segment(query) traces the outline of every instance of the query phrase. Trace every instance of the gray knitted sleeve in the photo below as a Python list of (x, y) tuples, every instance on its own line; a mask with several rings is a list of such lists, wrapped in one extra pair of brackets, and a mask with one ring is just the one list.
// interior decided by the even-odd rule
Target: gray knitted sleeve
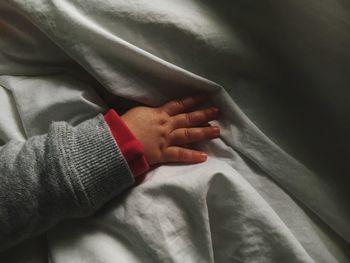
[(0, 251), (46, 230), (63, 218), (86, 216), (92, 213), (103, 204), (126, 188), (133, 184), (134, 179), (126, 162), (110, 132), (109, 128), (101, 114), (96, 117), (88, 120), (75, 127), (71, 126), (64, 122), (52, 123), (47, 134), (30, 138), (25, 142), (11, 141), (0, 148)]

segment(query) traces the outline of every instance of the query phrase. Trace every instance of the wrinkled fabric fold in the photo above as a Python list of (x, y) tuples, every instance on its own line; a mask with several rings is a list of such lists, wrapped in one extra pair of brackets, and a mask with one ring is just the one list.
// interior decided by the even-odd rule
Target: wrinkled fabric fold
[[(54, 43), (65, 58), (60, 69), (39, 67), (44, 72), (59, 70), (71, 76), (91, 75), (98, 81), (89, 92), (93, 106), (99, 104), (93, 99), (98, 97), (93, 89), (101, 91), (105, 96), (134, 101), (154, 106), (171, 99), (199, 92), (211, 93), (211, 102), (219, 106), (223, 115), (218, 123), (222, 130), (222, 138), (214, 142), (197, 146), (206, 149), (212, 158), (208, 163), (194, 168), (183, 166), (161, 167), (147, 175), (145, 183), (132, 191), (121, 201), (114, 201), (102, 212), (102, 216), (81, 222), (66, 222), (49, 233), (50, 248), (55, 262), (68, 262), (70, 258), (84, 263), (86, 251), (106, 262), (115, 256), (113, 249), (126, 262), (140, 262), (143, 257), (150, 262), (157, 260), (172, 260), (178, 262), (188, 257), (196, 261), (206, 258), (209, 262), (238, 259), (247, 260), (265, 256), (268, 262), (279, 261), (283, 254), (293, 262), (308, 262), (312, 260), (328, 262), (346, 261), (338, 235), (349, 242), (350, 232), (348, 225), (350, 216), (346, 200), (331, 183), (290, 155), (259, 130), (245, 114), (256, 117), (259, 99), (269, 85), (279, 85), (281, 78), (287, 86), (288, 80), (283, 72), (293, 68), (281, 62), (274, 68), (273, 59), (284, 59), (277, 51), (289, 49), (292, 55), (294, 50), (282, 37), (273, 42), (275, 46), (266, 46), (276, 33), (261, 37), (255, 26), (264, 32), (270, 27), (272, 32), (275, 24), (271, 24), (268, 16), (259, 15), (270, 8), (281, 7), (273, 1), (259, 9), (238, 1), (232, 10), (234, 17), (230, 22), (220, 8), (232, 8), (224, 1), (218, 3), (217, 10), (207, 2), (180, 1), (175, 4), (170, 1), (136, 1), (132, 3), (124, 1), (107, 2), (93, 1), (43, 1), (27, 2), (16, 0), (2, 3), (5, 7), (9, 6), (43, 33), (41, 37), (48, 40), (37, 44), (50, 54), (55, 48), (48, 43)], [(0, 85), (19, 87), (17, 82), (5, 82), (8, 77), (0, 76)], [(186, 198), (176, 203), (177, 191), (184, 193), (192, 207), (186, 206)], [(259, 19), (260, 24), (252, 20), (245, 24), (242, 14)], [(95, 245), (102, 242), (105, 246), (103, 252), (94, 250)], [(147, 196), (146, 203), (135, 205), (140, 196)], [(80, 105), (75, 117), (86, 118)], [(80, 79), (76, 86), (85, 88), (87, 81)], [(236, 192), (241, 197), (237, 203), (230, 196)], [(23, 76), (32, 70), (21, 65)], [(216, 198), (221, 192), (231, 201), (225, 202), (225, 198)], [(223, 219), (236, 216), (237, 220), (232, 223)], [(74, 122), (73, 113), (63, 117)], [(54, 88), (56, 84), (54, 80), (45, 84)], [(307, 30), (300, 40), (308, 41)], [(63, 235), (64, 228), (76, 230)], [(103, 111), (97, 107), (88, 107), (92, 111)], [(279, 130), (278, 124), (266, 126), (271, 128)], [(84, 73), (76, 74), (79, 67), (84, 68)], [(235, 246), (230, 246), (231, 240), (239, 240)], [(270, 101), (259, 102), (267, 108)], [(303, 56), (295, 56), (295, 60), (303, 61)], [(204, 198), (212, 205), (203, 206)], [(27, 121), (25, 130), (33, 129)], [(199, 219), (191, 210), (202, 214)], [(23, 101), (21, 107), (28, 106), (29, 102)], [(18, 91), (18, 98), (27, 91)], [(267, 110), (258, 116), (270, 115)], [(242, 229), (242, 233), (231, 231), (233, 229)], [(162, 206), (163, 196), (168, 205)], [(320, 68), (319, 75), (327, 75)], [(128, 218), (134, 218), (133, 224), (129, 223)], [(283, 241), (274, 243), (274, 237)], [(242, 105), (248, 109), (243, 114)], [(313, 213), (324, 223), (319, 223)], [(86, 231), (95, 225), (94, 231)], [(326, 235), (328, 242), (321, 241)], [(270, 111), (279, 111), (277, 106)], [(64, 80), (64, 87), (70, 81)], [(251, 41), (255, 37), (261, 41)], [(265, 227), (271, 231), (264, 233)], [(245, 103), (253, 105), (250, 109)], [(30, 112), (29, 117), (37, 115)], [(333, 230), (326, 232), (328, 226)]]

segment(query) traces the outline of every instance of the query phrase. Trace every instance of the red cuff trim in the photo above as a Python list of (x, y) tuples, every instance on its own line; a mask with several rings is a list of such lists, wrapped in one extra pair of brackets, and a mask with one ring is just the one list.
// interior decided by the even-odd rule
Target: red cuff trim
[(112, 108), (106, 113), (104, 115), (104, 119), (108, 125), (114, 138), (118, 145), (123, 155), (127, 161), (129, 166), (135, 177), (139, 176), (149, 170), (149, 165), (144, 155), (144, 151), (143, 147), (124, 122), (116, 112)]

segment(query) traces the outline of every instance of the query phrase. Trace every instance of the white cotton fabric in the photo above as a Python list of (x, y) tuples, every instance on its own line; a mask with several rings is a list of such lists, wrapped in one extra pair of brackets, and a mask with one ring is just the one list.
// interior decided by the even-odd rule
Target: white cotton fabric
[[(288, 88), (290, 84), (284, 72), (289, 70), (298, 77), (308, 76), (319, 89), (321, 97), (327, 97), (327, 83), (321, 79), (327, 70), (314, 62), (323, 52), (307, 53), (309, 47), (298, 42), (309, 44), (309, 34), (313, 29), (294, 27), (292, 22), (285, 23), (283, 15), (288, 10), (305, 21), (313, 21), (316, 28), (322, 28), (322, 16), (318, 21), (313, 12), (323, 12), (335, 29), (338, 22), (332, 15), (339, 12), (348, 20), (347, 8), (343, 6), (327, 8), (330, 4), (310, 0), (304, 5), (288, 0), (285, 8), (277, 1), (268, 1), (263, 7), (239, 1), (233, 4), (228, 1), (218, 1), (216, 6), (207, 1), (116, 1), (78, 0), (34, 1), (8, 0), (0, 3), (0, 21), (2, 28), (0, 47), (0, 140), (4, 143), (11, 139), (24, 140), (32, 135), (45, 133), (52, 120), (65, 120), (74, 125), (103, 111), (113, 104), (121, 108), (131, 106), (133, 101), (150, 105), (159, 105), (168, 100), (199, 92), (211, 92), (211, 102), (221, 107), (222, 116), (218, 123), (222, 129), (222, 138), (196, 146), (207, 151), (210, 156), (208, 162), (197, 165), (164, 165), (149, 172), (143, 182), (113, 201), (91, 218), (61, 222), (45, 236), (23, 244), (2, 255), (7, 261), (68, 263), (87, 262), (349, 262), (347, 253), (350, 241), (349, 212), (347, 200), (329, 180), (306, 166), (275, 144), (272, 139), (288, 150), (298, 153), (293, 146), (299, 138), (282, 134), (287, 130), (277, 113), (285, 108), (274, 100), (267, 87), (283, 84)], [(347, 107), (338, 96), (339, 104), (331, 104), (330, 111), (345, 115)], [(347, 82), (346, 74), (327, 72), (327, 80), (336, 79)], [(345, 43), (350, 43), (350, 38), (343, 31), (336, 34)], [(328, 47), (341, 57), (342, 53), (336, 44), (329, 43)], [(276, 29), (276, 25), (291, 32), (286, 39)], [(264, 129), (270, 138), (263, 134), (240, 109)], [(332, 33), (321, 30), (315, 42)], [(336, 129), (344, 126), (342, 120), (335, 118)], [(299, 73), (292, 70), (299, 63), (303, 66)], [(227, 10), (232, 10), (232, 17), (227, 17)], [(284, 50), (288, 50), (288, 56), (282, 56)], [(286, 127), (293, 130), (293, 124)]]

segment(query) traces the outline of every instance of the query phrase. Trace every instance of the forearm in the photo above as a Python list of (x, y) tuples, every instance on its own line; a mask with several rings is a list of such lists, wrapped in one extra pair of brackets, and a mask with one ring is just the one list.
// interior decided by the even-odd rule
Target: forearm
[(52, 124), (48, 133), (44, 135), (33, 137), (24, 142), (11, 141), (0, 149), (0, 251), (23, 240), (46, 230), (63, 218), (84, 216), (92, 213), (105, 202), (129, 186), (133, 184), (134, 178), (125, 160), (111, 134), (101, 114), (100, 115), (82, 123), (76, 127), (72, 127), (63, 122)]

